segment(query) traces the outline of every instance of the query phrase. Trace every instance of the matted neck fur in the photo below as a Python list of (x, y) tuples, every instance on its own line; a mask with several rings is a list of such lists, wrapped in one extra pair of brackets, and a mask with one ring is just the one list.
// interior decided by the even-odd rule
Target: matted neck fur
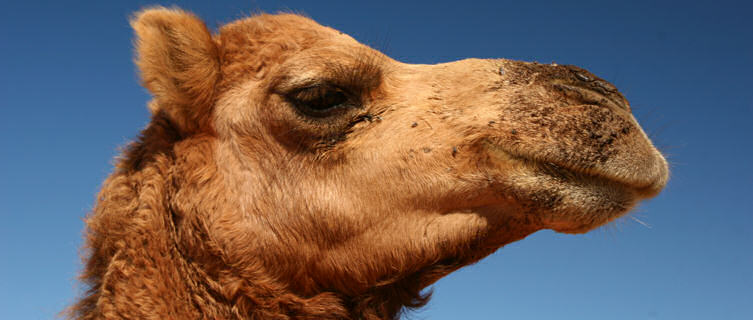
[(82, 278), (91, 289), (69, 312), (72, 318), (195, 319), (388, 319), (398, 317), (402, 309), (421, 306), (428, 300), (420, 291), (450, 272), (485, 257), (502, 246), (544, 228), (569, 233), (585, 232), (625, 214), (640, 200), (656, 195), (667, 182), (667, 164), (632, 117), (628, 103), (614, 86), (578, 67), (502, 60), (472, 59), (434, 65), (414, 65), (397, 62), (344, 34), (298, 15), (261, 15), (233, 22), (213, 36), (196, 16), (176, 9), (155, 8), (138, 13), (131, 22), (136, 32), (137, 63), (145, 86), (153, 94), (151, 123), (128, 148), (103, 186), (93, 213), (88, 217), (86, 266)]

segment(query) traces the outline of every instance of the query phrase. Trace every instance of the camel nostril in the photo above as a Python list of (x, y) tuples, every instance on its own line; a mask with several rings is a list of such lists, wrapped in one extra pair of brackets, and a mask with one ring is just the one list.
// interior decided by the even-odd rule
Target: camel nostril
[[(594, 100), (590, 102), (599, 102), (603, 101), (624, 110), (630, 110), (629, 106), (624, 98), (615, 86), (585, 70), (575, 66), (569, 65), (564, 67), (572, 74), (575, 81), (572, 78), (565, 80), (573, 86), (581, 89), (577, 90), (585, 89), (587, 91), (581, 91), (581, 98), (587, 100)], [(588, 91), (595, 93), (602, 97), (593, 96), (592, 98), (591, 94), (582, 94)]]
[(593, 88), (596, 90), (601, 92), (605, 94), (618, 92), (618, 89), (613, 85), (603, 80), (598, 80), (593, 82)]
[(576, 71), (573, 72), (573, 73), (578, 80), (586, 82), (590, 82), (594, 80), (593, 78), (584, 73)]
[(584, 82), (591, 82), (597, 79), (599, 78), (595, 76), (589, 72), (583, 69), (576, 66), (570, 65), (565, 65), (564, 68), (570, 72), (577, 80)]
[(586, 85), (555, 84), (554, 87), (561, 92), (575, 103), (584, 103), (598, 105), (615, 109), (621, 109), (629, 111), (630, 109), (628, 103), (617, 90), (611, 91), (607, 88), (603, 88), (599, 85), (594, 84), (600, 81), (591, 82)]

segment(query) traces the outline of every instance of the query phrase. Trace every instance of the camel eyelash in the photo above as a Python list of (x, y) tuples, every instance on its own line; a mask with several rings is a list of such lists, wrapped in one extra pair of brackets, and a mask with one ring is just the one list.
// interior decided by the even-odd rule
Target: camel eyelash
[(346, 110), (355, 107), (359, 105), (357, 96), (352, 94), (347, 90), (337, 86), (328, 84), (319, 84), (305, 87), (294, 90), (290, 94), (285, 95), (286, 99), (294, 105), (298, 111), (307, 116), (321, 118), (330, 116), (341, 113)]

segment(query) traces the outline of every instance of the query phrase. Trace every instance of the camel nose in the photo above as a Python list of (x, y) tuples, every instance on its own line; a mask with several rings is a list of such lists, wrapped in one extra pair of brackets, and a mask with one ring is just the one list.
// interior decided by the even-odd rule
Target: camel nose
[(568, 65), (564, 67), (566, 67), (571, 73), (573, 77), (576, 81), (580, 82), (585, 85), (594, 86), (598, 88), (600, 92), (605, 93), (611, 93), (618, 92), (618, 90), (615, 86), (608, 82), (604, 80), (599, 78), (588, 71), (576, 66)]
[(630, 111), (630, 109), (626, 100), (614, 85), (596, 76), (584, 69), (571, 65), (565, 66), (565, 68), (570, 72), (573, 85), (577, 86), (584, 89), (594, 91), (602, 95), (618, 106), (621, 109)]

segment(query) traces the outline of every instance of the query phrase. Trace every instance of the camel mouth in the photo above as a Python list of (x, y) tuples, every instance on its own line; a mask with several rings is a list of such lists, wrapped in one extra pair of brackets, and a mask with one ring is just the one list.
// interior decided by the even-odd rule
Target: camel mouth
[(539, 161), (520, 158), (520, 161), (527, 162), (529, 166), (535, 167), (537, 172), (540, 172), (557, 179), (561, 181), (578, 181), (589, 180), (617, 185), (633, 193), (640, 198), (646, 198), (651, 197), (659, 193), (663, 185), (658, 177), (654, 177), (640, 181), (633, 180), (629, 180), (605, 170), (601, 170), (592, 168), (581, 168), (577, 166), (557, 163), (549, 161)]
[(499, 182), (507, 192), (512, 185), (511, 193), (519, 202), (524, 203), (525, 212), (536, 212), (538, 224), (540, 227), (564, 233), (583, 233), (608, 223), (630, 211), (639, 201), (655, 193), (650, 187), (638, 186), (600, 171), (583, 169), (549, 161), (519, 156), (495, 146), (490, 146), (489, 153), (493, 165), (500, 164)]
[(666, 173), (662, 172), (656, 176), (648, 177), (641, 179), (629, 179), (599, 166), (594, 166), (586, 167), (555, 160), (544, 159), (534, 156), (526, 155), (509, 151), (499, 145), (488, 143), (486, 147), (493, 159), (504, 161), (508, 167), (512, 162), (516, 168), (523, 168), (523, 170), (545, 175), (551, 178), (555, 181), (573, 184), (583, 185), (585, 181), (591, 181), (587, 184), (609, 185), (618, 186), (622, 189), (635, 195), (639, 200), (643, 198), (649, 198), (658, 194), (665, 185), (666, 177)]
[(641, 200), (657, 195), (666, 182), (666, 174), (637, 181), (623, 178), (605, 168), (584, 168), (560, 162), (512, 153), (495, 144), (486, 144), (493, 170), (497, 172), (496, 179), (503, 189), (509, 191), (511, 186), (514, 197), (524, 203), (530, 203), (529, 209), (539, 212), (543, 227), (565, 233), (583, 233), (610, 222), (628, 212)]

